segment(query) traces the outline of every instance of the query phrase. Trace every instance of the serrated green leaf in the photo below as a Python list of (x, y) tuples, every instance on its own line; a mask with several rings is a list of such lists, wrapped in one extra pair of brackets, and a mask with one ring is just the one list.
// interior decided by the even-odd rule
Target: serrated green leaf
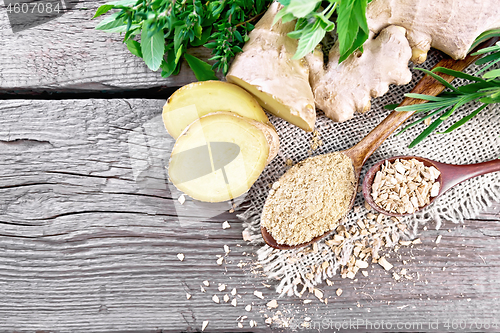
[(151, 70), (155, 71), (159, 69), (163, 59), (165, 41), (163, 31), (160, 30), (151, 36), (148, 36), (148, 31), (144, 28), (141, 34), (141, 49), (144, 60), (146, 64)]
[(338, 17), (337, 20), (337, 27), (340, 57), (339, 62), (343, 61), (356, 50), (361, 47), (368, 37), (368, 29), (366, 21), (366, 0), (342, 0), (337, 8)]
[(187, 53), (183, 55), (188, 64), (193, 71), (198, 81), (217, 80), (218, 79), (214, 72), (209, 64), (201, 60), (196, 57)]
[(320, 25), (318, 21), (312, 26), (309, 26), (305, 28), (299, 40), (296, 52), (292, 58), (294, 60), (299, 59), (303, 57), (307, 54), (313, 51), (315, 48), (323, 38), (327, 32)]
[(128, 49), (131, 53), (140, 58), (144, 57), (142, 55), (141, 47), (140, 43), (134, 40), (129, 39), (126, 43)]

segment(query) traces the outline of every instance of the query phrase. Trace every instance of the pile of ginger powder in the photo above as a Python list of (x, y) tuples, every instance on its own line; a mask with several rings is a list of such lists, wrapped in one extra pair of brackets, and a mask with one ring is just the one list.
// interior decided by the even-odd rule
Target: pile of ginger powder
[(309, 158), (296, 164), (283, 175), (278, 181), (273, 184), (264, 206), (261, 218), (261, 226), (266, 228), (278, 244), (296, 245), (308, 242), (316, 237), (334, 229), (338, 226), (341, 219), (348, 212), (351, 200), (356, 190), (356, 180), (351, 159), (343, 153), (336, 152)]

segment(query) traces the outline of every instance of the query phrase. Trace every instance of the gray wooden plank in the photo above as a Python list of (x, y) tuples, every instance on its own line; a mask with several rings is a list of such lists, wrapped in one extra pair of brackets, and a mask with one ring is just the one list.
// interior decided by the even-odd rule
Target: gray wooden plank
[[(237, 331), (236, 318), (246, 314), (245, 329), (255, 331), (275, 330), (266, 326), (264, 314), (273, 315), (264, 304), (275, 297), (274, 282), (252, 272), (256, 249), (241, 240), (242, 226), (234, 214), (227, 212), (229, 206), (217, 206), (210, 211), (206, 206), (180, 205), (176, 199), (180, 194), (165, 184), (164, 163), (172, 142), (165, 133), (159, 117), (164, 100), (94, 100), (26, 101), (0, 101), (0, 241), (0, 331), (47, 330), (80, 332), (131, 331), (199, 331), (204, 320), (211, 321), (206, 331)], [(313, 301), (306, 306), (298, 297), (285, 297), (277, 300), (285, 318), (293, 317), (292, 326), (300, 324), (310, 316), (315, 327), (335, 329), (339, 325), (348, 325), (348, 330), (362, 332), (382, 323), (414, 325), (412, 331), (429, 331), (429, 323), (440, 323), (440, 329), (454, 331), (452, 324), (465, 323), (468, 331), (485, 331), (483, 324), (499, 319), (500, 237), (499, 203), (484, 213), (489, 217), (466, 222), (463, 226), (445, 222), (440, 231), (430, 229), (421, 233), (422, 245), (400, 251), (389, 259), (397, 271), (405, 267), (414, 279), (396, 281), (378, 266), (369, 267), (369, 278), (360, 277), (355, 281), (333, 278), (334, 287), (319, 286), (330, 300), (326, 305), (310, 295), (303, 296)], [(217, 290), (218, 283), (226, 283), (229, 289), (236, 287), (240, 296), (237, 308), (227, 304), (215, 304), (210, 298), (216, 293), (221, 299), (224, 293)], [(231, 251), (221, 266), (216, 263), (217, 255), (224, 255), (223, 245), (230, 245)], [(199, 287), (205, 279), (211, 281), (204, 294)], [(232, 228), (223, 231), (220, 224), (225, 220), (230, 221)], [(254, 289), (264, 292), (265, 300), (253, 296)], [(248, 319), (257, 320), (257, 328), (249, 329)], [(243, 306), (254, 303), (252, 312), (245, 311)], [(340, 298), (335, 295), (337, 287), (345, 291)], [(443, 235), (440, 244), (434, 244), (438, 234)], [(185, 254), (184, 262), (178, 260), (177, 253)], [(194, 296), (186, 300), (186, 291)], [(240, 261), (248, 264), (238, 267)]]
[[(96, 91), (114, 91), (126, 89), (142, 89), (160, 86), (177, 87), (197, 80), (185, 62), (183, 63), (181, 73), (166, 79), (162, 78), (159, 72), (151, 72), (143, 62), (128, 51), (119, 34), (112, 34), (94, 30), (94, 28), (103, 17), (91, 20), (97, 8), (106, 1), (78, 1), (76, 7), (59, 17), (43, 24), (14, 34), (8, 23), (7, 13), (3, 6), (0, 15), (0, 57), (2, 61), (2, 70), (0, 74), (0, 92), (20, 93), (46, 91), (71, 92)], [(188, 51), (194, 55), (205, 59), (209, 58), (210, 51), (203, 48)]]

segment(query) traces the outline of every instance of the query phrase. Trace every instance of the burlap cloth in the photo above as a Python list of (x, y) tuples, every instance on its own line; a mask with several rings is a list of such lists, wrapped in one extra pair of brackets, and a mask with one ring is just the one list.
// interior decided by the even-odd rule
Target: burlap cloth
[[(372, 107), (369, 113), (355, 115), (354, 119), (341, 123), (335, 123), (319, 112), (316, 127), (323, 145), (315, 151), (311, 151), (311, 135), (279, 118), (270, 117), (279, 135), (281, 145), (279, 154), (265, 170), (249, 192), (251, 207), (243, 214), (239, 215), (251, 237), (251, 242), (256, 245), (256, 251), (264, 274), (269, 278), (278, 280), (276, 287), (278, 294), (299, 295), (304, 286), (309, 287), (322, 283), (326, 278), (338, 273), (339, 266), (347, 260), (352, 250), (351, 244), (346, 244), (340, 257), (335, 257), (332, 251), (322, 255), (322, 251), (328, 248), (323, 241), (318, 243), (319, 249), (318, 253), (309, 253), (293, 263), (286, 259), (297, 250), (283, 251), (275, 250), (264, 244), (260, 232), (259, 217), (271, 184), (289, 169), (286, 164), (287, 158), (296, 163), (310, 156), (347, 149), (356, 144), (389, 114), (383, 107), (388, 104), (400, 103), (404, 97), (422, 77), (424, 73), (412, 69), (414, 81), (404, 86), (393, 86), (385, 96), (372, 100)], [(382, 159), (398, 155), (413, 155), (429, 158), (443, 163), (462, 164), (476, 163), (490, 160), (500, 157), (500, 105), (490, 105), (481, 113), (466, 124), (450, 134), (433, 134), (415, 148), (407, 149), (408, 144), (423, 130), (425, 124), (420, 124), (398, 136), (392, 135), (384, 143), (367, 161), (362, 171), (360, 181), (362, 182), (365, 173), (373, 164)], [(494, 202), (500, 201), (500, 173), (497, 172), (469, 180), (457, 186), (442, 196), (432, 205), (424, 211), (406, 219), (409, 228), (401, 237), (412, 238), (422, 231), (422, 226), (431, 221), (435, 221), (438, 229), (443, 219), (459, 223), (466, 219), (474, 218), (475, 214)], [(467, 105), (445, 122), (439, 130), (442, 130), (474, 109), (474, 105)], [(360, 218), (365, 218), (367, 211), (363, 208), (356, 214), (353, 210), (348, 214), (344, 223), (350, 227)], [(430, 69), (442, 58), (441, 52), (431, 50), (427, 62), (419, 67)], [(316, 274), (314, 279), (306, 279), (305, 275), (311, 271), (310, 266), (319, 265), (327, 260), (330, 266), (324, 271)], [(358, 192), (355, 205), (363, 207), (364, 201), (362, 194)], [(473, 65), (465, 72), (474, 73), (479, 69)], [(297, 285), (297, 278), (303, 281)], [(411, 119), (418, 119), (418, 115)]]

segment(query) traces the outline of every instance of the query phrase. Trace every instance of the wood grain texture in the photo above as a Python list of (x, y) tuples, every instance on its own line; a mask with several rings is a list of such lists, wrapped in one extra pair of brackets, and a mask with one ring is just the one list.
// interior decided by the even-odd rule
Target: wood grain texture
[[(251, 272), (252, 265), (236, 266), (241, 261), (247, 263), (253, 260), (256, 249), (241, 240), (242, 227), (235, 215), (227, 212), (229, 206), (197, 206), (189, 201), (181, 206), (176, 199), (181, 194), (167, 184), (164, 169), (172, 143), (164, 131), (159, 117), (164, 100), (82, 100), (48, 101), (11, 100), (0, 102), (0, 243), (0, 331), (121, 332), (128, 331), (155, 332), (200, 331), (203, 320), (210, 321), (206, 331), (237, 331), (237, 317), (246, 315), (245, 331), (272, 331), (264, 322), (264, 315), (277, 312), (267, 310), (265, 304), (276, 296), (272, 288), (265, 287), (262, 283), (275, 283)], [(278, 299), (279, 309), (287, 317), (294, 317), (292, 325), (302, 324), (305, 317), (311, 317), (313, 325), (329, 328), (351, 321), (366, 324), (352, 327), (351, 331), (367, 331), (366, 321), (419, 325), (438, 321), (442, 331), (446, 322), (463, 319), (469, 331), (484, 331), (484, 327), (476, 326), (499, 318), (500, 278), (500, 204), (495, 204), (475, 220), (460, 226), (445, 222), (441, 230), (421, 231), (422, 245), (400, 250), (398, 257), (388, 258), (398, 272), (404, 266), (414, 278), (397, 282), (379, 266), (369, 267), (369, 278), (360, 277), (354, 281), (335, 278), (333, 287), (320, 286), (329, 300), (327, 306), (311, 296), (312, 304), (304, 305), (303, 300), (295, 297)], [(236, 287), (240, 296), (237, 308), (227, 304), (215, 304), (210, 298), (216, 293), (221, 299), (226, 292), (217, 291), (218, 282), (227, 284), (228, 291)], [(223, 245), (228, 245), (231, 251), (221, 266), (216, 263), (217, 255), (224, 255)], [(264, 292), (265, 301), (253, 296), (254, 289)], [(428, 326), (414, 326), (408, 331), (429, 331)], [(211, 282), (204, 293), (199, 289), (205, 279)], [(231, 229), (222, 230), (221, 223), (227, 219), (231, 224)], [(257, 328), (250, 329), (248, 319), (257, 320)], [(243, 306), (254, 303), (252, 312), (245, 311)], [(335, 295), (337, 287), (345, 291), (340, 298)], [(177, 253), (185, 254), (184, 262), (178, 260)], [(442, 235), (441, 243), (435, 244), (436, 235)], [(394, 327), (383, 331), (405, 331)], [(193, 295), (188, 301), (185, 292)]]
[[(2, 62), (2, 69), (0, 73), (0, 93), (26, 93), (32, 91), (82, 92), (87, 91), (113, 91), (127, 89), (142, 89), (160, 86), (176, 87), (195, 81), (195, 77), (184, 61), (180, 75), (162, 79), (160, 73), (149, 70), (142, 60), (129, 52), (120, 35), (95, 30), (94, 28), (105, 16), (92, 20), (95, 10), (106, 1), (79, 1), (75, 8), (60, 17), (41, 25), (14, 34), (8, 24), (6, 9), (0, 6), (0, 58)], [(203, 48), (189, 50), (190, 53), (203, 59), (209, 59), (210, 51)]]

